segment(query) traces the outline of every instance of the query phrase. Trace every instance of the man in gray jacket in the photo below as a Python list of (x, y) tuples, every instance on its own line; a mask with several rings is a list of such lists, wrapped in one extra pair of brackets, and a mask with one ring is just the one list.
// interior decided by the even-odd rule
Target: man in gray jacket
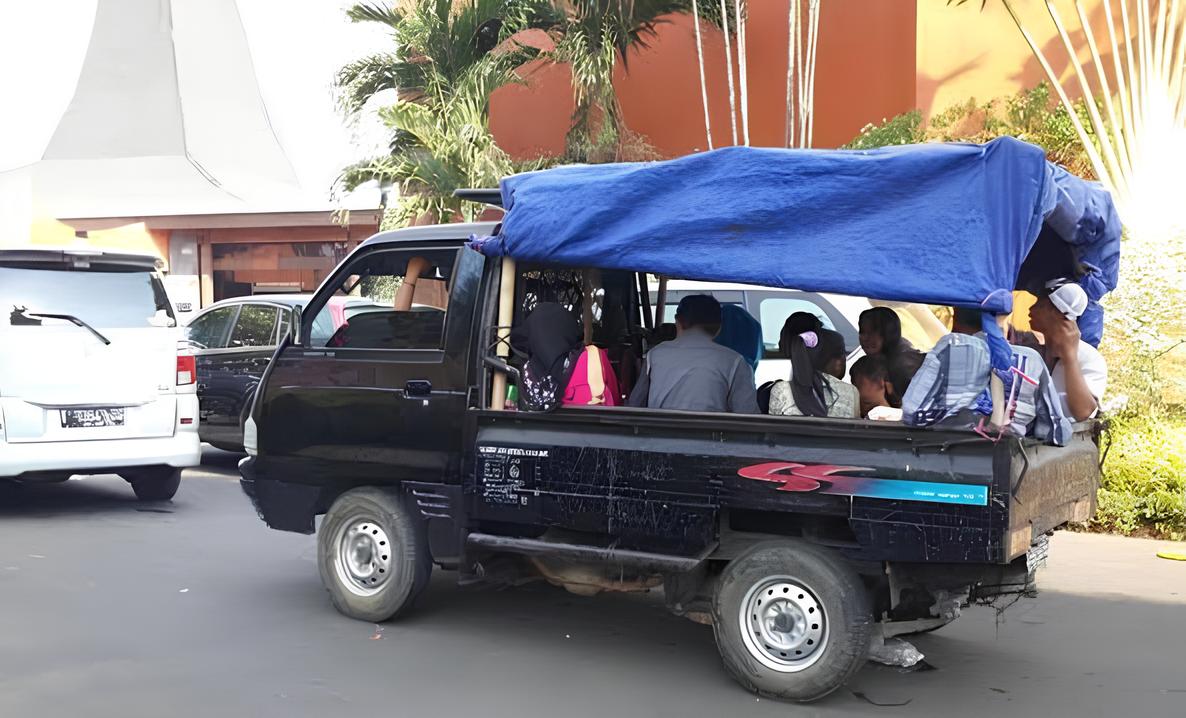
[(706, 412), (759, 413), (752, 370), (740, 354), (713, 341), (721, 326), (721, 307), (716, 299), (707, 295), (688, 295), (680, 301), (676, 313), (677, 338), (654, 347), (647, 355), (643, 374), (630, 395), (628, 406)]

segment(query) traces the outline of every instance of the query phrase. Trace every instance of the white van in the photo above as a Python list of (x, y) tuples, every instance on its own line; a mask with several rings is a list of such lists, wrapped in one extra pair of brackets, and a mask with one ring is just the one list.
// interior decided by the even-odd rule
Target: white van
[(117, 473), (127, 480), (140, 500), (169, 500), (178, 489), (182, 467), (198, 465), (200, 456), (194, 358), (184, 344), (153, 257), (96, 250), (0, 249), (0, 477), (31, 481), (58, 481), (76, 474)]

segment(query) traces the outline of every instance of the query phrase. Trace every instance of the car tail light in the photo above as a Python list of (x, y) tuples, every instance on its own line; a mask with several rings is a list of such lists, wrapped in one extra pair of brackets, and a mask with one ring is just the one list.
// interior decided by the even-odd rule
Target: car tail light
[(193, 384), (195, 380), (196, 368), (196, 361), (194, 356), (190, 355), (178, 355), (176, 367), (176, 385), (183, 386)]

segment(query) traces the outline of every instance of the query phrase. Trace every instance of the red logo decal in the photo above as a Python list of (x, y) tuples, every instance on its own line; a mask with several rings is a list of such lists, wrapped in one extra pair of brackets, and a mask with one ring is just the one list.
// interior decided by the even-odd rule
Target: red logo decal
[(806, 465), (788, 462), (772, 462), (740, 468), (738, 473), (741, 477), (754, 480), (781, 483), (777, 491), (810, 492), (819, 490), (826, 482), (830, 482), (835, 474), (845, 471), (861, 471), (866, 469), (855, 467), (828, 465)]

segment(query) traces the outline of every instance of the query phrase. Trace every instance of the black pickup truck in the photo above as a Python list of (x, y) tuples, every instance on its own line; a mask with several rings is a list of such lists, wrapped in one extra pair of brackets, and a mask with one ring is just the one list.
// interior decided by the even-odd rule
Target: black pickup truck
[[(433, 565), (458, 572), (461, 580), (520, 581), (534, 576), (581, 593), (662, 588), (671, 611), (712, 625), (725, 667), (744, 687), (765, 695), (807, 702), (837, 689), (864, 664), (871, 640), (934, 628), (956, 618), (962, 605), (1032, 589), (1033, 570), (1044, 557), (1046, 535), (1056, 527), (1092, 516), (1099, 477), (1096, 425), (1081, 424), (1065, 448), (1008, 436), (995, 443), (969, 431), (860, 420), (695, 413), (614, 407), (563, 408), (546, 414), (507, 410), (502, 396), (491, 396), (499, 374), (516, 379), (516, 359), (498, 351), (500, 282), (514, 278), (514, 324), (541, 301), (559, 301), (585, 317), (592, 341), (606, 348), (624, 382), (629, 382), (629, 356), (644, 352), (657, 331), (645, 275), (608, 271), (595, 273), (556, 267), (519, 265), (513, 270), (464, 246), (467, 236), (492, 233), (493, 224), (454, 224), (381, 233), (358, 247), (293, 318), (291, 335), (280, 344), (262, 382), (246, 431), (241, 485), (265, 522), (274, 529), (311, 533), (317, 528), (320, 574), (337, 609), (367, 622), (387, 620), (407, 610), (424, 588)], [(310, 329), (332, 295), (369, 296), (380, 308), (354, 317), (327, 341), (310, 342)]]

